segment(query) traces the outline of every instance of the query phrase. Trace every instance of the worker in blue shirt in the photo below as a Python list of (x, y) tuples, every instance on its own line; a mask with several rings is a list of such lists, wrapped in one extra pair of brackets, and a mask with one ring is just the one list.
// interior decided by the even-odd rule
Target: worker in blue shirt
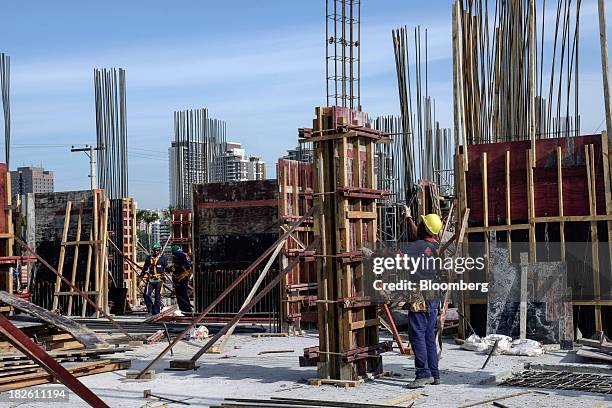
[(192, 313), (192, 306), (189, 297), (188, 291), (190, 278), (192, 274), (192, 263), (189, 257), (182, 249), (179, 245), (172, 245), (171, 250), (173, 257), (173, 265), (171, 266), (173, 282), (179, 308), (183, 313)]
[[(440, 301), (439, 295), (432, 291), (425, 291), (412, 294), (413, 298), (409, 305), (409, 313), (408, 318), (410, 343), (415, 357), (416, 378), (408, 384), (406, 388), (417, 388), (430, 384), (436, 385), (440, 383), (440, 375), (438, 367), (438, 357), (435, 332), (436, 328)], [(443, 225), (440, 217), (436, 214), (429, 214), (422, 216), (418, 226), (413, 221), (408, 207), (405, 207), (405, 215), (408, 222), (412, 256), (437, 257), (439, 250), (439, 244), (436, 238), (442, 229)], [(420, 268), (415, 274), (416, 280), (424, 280), (439, 281), (439, 271), (434, 269)]]
[[(148, 312), (152, 315), (156, 315), (160, 313), (161, 305), (161, 292), (163, 283), (165, 279), (165, 274), (167, 266), (167, 259), (161, 254), (162, 246), (158, 243), (154, 243), (152, 247), (152, 254), (146, 257), (142, 272), (142, 278), (145, 283), (144, 298)], [(154, 293), (154, 301), (152, 296)]]

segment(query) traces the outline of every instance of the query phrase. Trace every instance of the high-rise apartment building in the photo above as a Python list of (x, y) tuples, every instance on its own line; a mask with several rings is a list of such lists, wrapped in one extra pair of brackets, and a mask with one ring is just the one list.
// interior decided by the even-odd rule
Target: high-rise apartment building
[(54, 176), (52, 171), (46, 170), (40, 167), (33, 167), (20, 167), (16, 170), (11, 172), (11, 188), (14, 195), (22, 195), (28, 193), (45, 193), (54, 191)]

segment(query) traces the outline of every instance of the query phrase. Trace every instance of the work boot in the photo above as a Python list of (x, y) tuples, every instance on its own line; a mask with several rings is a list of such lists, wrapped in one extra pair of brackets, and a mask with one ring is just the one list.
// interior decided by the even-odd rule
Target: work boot
[(411, 382), (407, 383), (405, 387), (411, 389), (420, 388), (426, 385), (434, 384), (435, 380), (431, 377), (427, 377), (425, 378), (420, 378), (416, 379)]
[(440, 379), (438, 378), (434, 378), (434, 380), (432, 384), (433, 385), (440, 385), (441, 383)]

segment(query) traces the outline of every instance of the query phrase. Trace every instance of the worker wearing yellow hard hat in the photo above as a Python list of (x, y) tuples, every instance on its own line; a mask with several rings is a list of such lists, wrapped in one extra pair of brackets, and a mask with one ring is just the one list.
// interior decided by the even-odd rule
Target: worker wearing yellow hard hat
[(427, 230), (434, 236), (438, 235), (442, 228), (443, 224), (441, 218), (437, 214), (431, 213), (433, 214), (428, 214), (424, 216), (421, 216), (423, 223)]
[[(438, 367), (438, 357), (435, 332), (440, 301), (439, 296), (434, 292), (418, 292), (409, 294), (408, 308), (409, 312), (408, 319), (410, 343), (415, 356), (415, 379), (406, 385), (407, 388), (418, 388), (430, 384), (435, 385), (440, 384), (440, 373)], [(418, 226), (412, 220), (409, 207), (405, 205), (404, 212), (409, 225), (410, 238), (419, 256), (432, 257), (438, 256), (439, 243), (436, 237), (442, 230), (443, 224), (439, 215), (433, 213), (422, 216)], [(439, 272), (434, 270), (420, 270), (416, 272), (418, 279), (424, 279), (437, 280)]]

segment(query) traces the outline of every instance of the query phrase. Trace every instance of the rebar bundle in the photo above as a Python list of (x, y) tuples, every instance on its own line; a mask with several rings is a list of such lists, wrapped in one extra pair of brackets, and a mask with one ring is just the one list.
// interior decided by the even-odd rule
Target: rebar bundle
[(179, 208), (191, 208), (191, 191), (193, 184), (216, 182), (222, 182), (227, 180), (226, 168), (223, 159), (226, 147), (226, 123), (221, 120), (210, 118), (206, 108), (197, 109), (174, 112), (174, 121), (175, 139), (171, 148), (171, 202)]
[[(547, 8), (546, 0), (483, 0), (458, 0), (453, 9), (453, 36), (456, 118), (455, 130), (461, 129), (463, 142), (469, 144), (524, 140), (536, 139), (578, 135), (580, 126), (578, 99), (579, 49), (579, 33), (581, 0), (558, 0)], [(552, 8), (554, 29), (544, 23)]]
[(326, 0), (326, 86), (327, 106), (337, 106), (348, 107), (357, 111), (361, 111), (360, 96), (360, 0)]
[(9, 166), (10, 152), (11, 129), (10, 110), (10, 57), (4, 53), (0, 53), (0, 86), (1, 90), (4, 120), (5, 151), (5, 159), (7, 166)]
[[(427, 29), (422, 39), (420, 26), (415, 28), (413, 42), (410, 38), (408, 29), (404, 27), (392, 31), (401, 114), (400, 118), (378, 118), (375, 126), (391, 134), (391, 147), (381, 146), (381, 150), (390, 149), (387, 154), (391, 154), (394, 162), (391, 177), (396, 185), (392, 187), (399, 202), (410, 200), (411, 192), (420, 179), (439, 182), (440, 172), (452, 170), (453, 145), (449, 129), (442, 129), (435, 118), (435, 101), (429, 94), (428, 86), (427, 37)], [(409, 45), (412, 41), (414, 45), (412, 49)]]
[(104, 189), (107, 196), (111, 199), (123, 198), (128, 197), (128, 171), (127, 138), (126, 95), (125, 78), (125, 70), (121, 68), (117, 69), (94, 69), (94, 80), (95, 96), (97, 143), (98, 150), (97, 155), (99, 188)]

